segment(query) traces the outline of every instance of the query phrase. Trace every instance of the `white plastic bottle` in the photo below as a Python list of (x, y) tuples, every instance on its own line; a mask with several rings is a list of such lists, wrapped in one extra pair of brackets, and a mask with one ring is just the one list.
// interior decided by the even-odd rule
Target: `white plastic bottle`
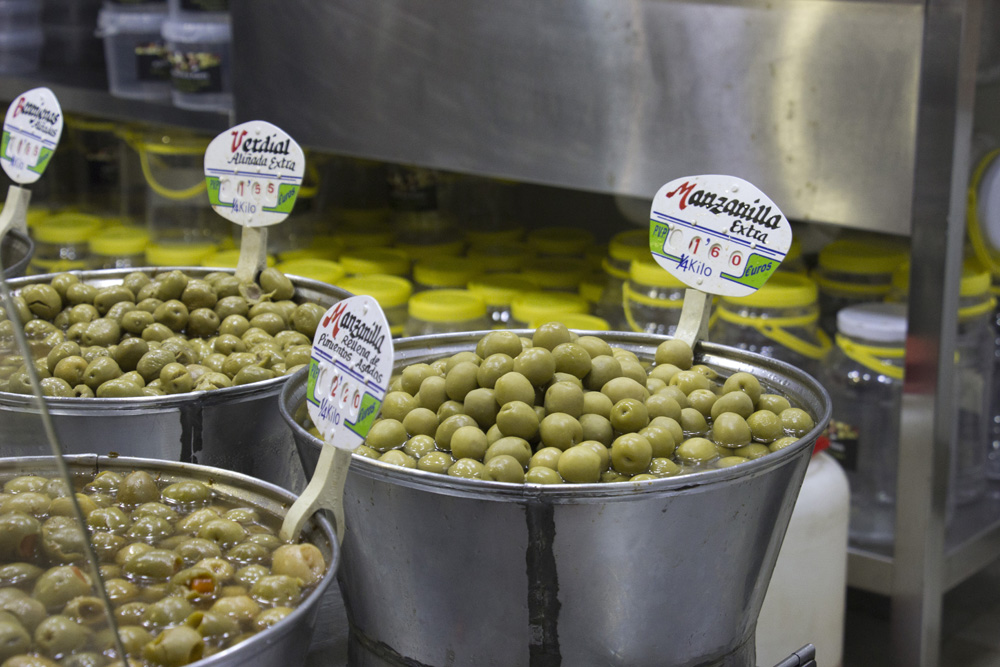
[(763, 666), (777, 664), (808, 642), (816, 646), (816, 662), (826, 667), (838, 667), (842, 664), (847, 564), (847, 546), (849, 511), (849, 488), (847, 478), (838, 462), (825, 452), (821, 451), (812, 456), (789, 523), (757, 624), (756, 639), (757, 664)]

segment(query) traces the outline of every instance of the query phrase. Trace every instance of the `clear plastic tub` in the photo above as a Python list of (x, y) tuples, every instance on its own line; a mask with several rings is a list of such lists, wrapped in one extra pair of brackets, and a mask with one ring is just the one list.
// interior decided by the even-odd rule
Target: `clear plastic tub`
[(340, 260), (346, 272), (350, 275), (386, 274), (404, 277), (409, 276), (411, 264), (408, 255), (402, 249), (392, 248), (372, 247), (374, 248), (360, 248), (344, 252), (341, 256)]
[(493, 328), (508, 328), (511, 317), (511, 304), (513, 300), (523, 293), (534, 291), (538, 289), (536, 284), (517, 273), (487, 273), (472, 280), (468, 283), (467, 288), (482, 299), (486, 305), (489, 317)]
[(40, 29), (42, 5), (38, 0), (0, 0), (0, 33), (7, 35), (14, 33), (21, 33)]
[(163, 25), (161, 34), (166, 41), (170, 60), (171, 95), (175, 106), (188, 109), (228, 112), (232, 106), (231, 45), (231, 27), (228, 20), (194, 21), (168, 19)]
[(140, 228), (124, 226), (115, 226), (96, 233), (89, 239), (90, 258), (89, 269), (112, 269), (145, 266), (145, 250), (149, 243), (149, 235), (147, 231)]
[(38, 70), (44, 37), (40, 26), (20, 32), (12, 33), (0, 33), (0, 75), (17, 74), (25, 74)]
[(169, 99), (171, 90), (170, 65), (167, 55), (166, 43), (160, 33), (167, 16), (165, 12), (135, 12), (108, 7), (101, 10), (98, 21), (98, 29), (104, 40), (105, 56), (110, 92), (117, 97), (148, 100)]
[(213, 254), (218, 248), (215, 244), (207, 243), (176, 243), (158, 244), (154, 243), (147, 246), (145, 255), (147, 263), (152, 266), (200, 266), (203, 259)]
[(101, 229), (101, 219), (95, 216), (72, 213), (62, 213), (50, 216), (33, 228), (32, 232), (35, 243), (35, 250), (29, 266), (29, 273), (38, 274), (78, 269), (86, 269), (90, 258), (89, 239)]
[(340, 263), (331, 260), (303, 258), (280, 263), (275, 267), (283, 273), (310, 279), (332, 285), (338, 283), (346, 274)]
[(449, 256), (420, 261), (415, 264), (413, 269), (414, 291), (449, 288), (465, 288), (470, 281), (483, 273), (481, 265), (473, 258)]
[(663, 335), (674, 335), (679, 320), (686, 287), (683, 283), (654, 261), (648, 259), (633, 261), (630, 266), (629, 277), (618, 289), (622, 294), (622, 311), (628, 330)]
[(404, 328), (404, 336), (411, 336), (482, 330), (490, 327), (485, 304), (482, 299), (468, 290), (448, 289), (426, 291), (415, 294), (409, 299), (407, 323)]
[(527, 243), (538, 256), (565, 256), (584, 257), (594, 241), (593, 234), (588, 231), (573, 227), (554, 226), (538, 228), (528, 233), (527, 238)]
[(509, 323), (509, 328), (528, 328), (533, 322), (544, 321), (550, 321), (554, 316), (569, 314), (589, 314), (588, 302), (582, 297), (574, 294), (556, 292), (536, 291), (521, 294), (511, 301), (511, 317)]
[(538, 284), (540, 289), (562, 292), (578, 293), (580, 285), (589, 273), (587, 262), (583, 259), (568, 257), (552, 256), (550, 257), (540, 257), (522, 272), (528, 279)]
[(607, 256), (602, 259), (602, 269), (605, 275), (602, 293), (595, 309), (595, 314), (605, 319), (617, 330), (629, 330), (623, 309), (623, 287), (629, 276), (630, 267), (633, 262), (651, 259), (648, 229), (633, 229), (616, 234), (609, 243)]

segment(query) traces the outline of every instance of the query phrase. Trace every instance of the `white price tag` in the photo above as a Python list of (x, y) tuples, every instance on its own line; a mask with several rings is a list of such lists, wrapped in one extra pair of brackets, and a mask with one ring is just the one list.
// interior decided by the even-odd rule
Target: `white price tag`
[(22, 93), (10, 104), (5, 117), (0, 145), (0, 163), (9, 177), (18, 184), (25, 185), (36, 182), (47, 167), (61, 136), (64, 120), (61, 107), (53, 92), (49, 88), (40, 87)]
[(302, 149), (291, 137), (278, 127), (265, 121), (251, 121), (234, 127), (216, 137), (206, 149), (204, 165), (210, 202), (214, 210), (226, 219), (245, 227), (262, 227), (275, 224), (285, 219), (295, 204), (305, 171), (305, 158)]
[(676, 179), (661, 187), (654, 198), (650, 214), (650, 248), (656, 262), (691, 288), (722, 296), (740, 297), (750, 295), (762, 286), (783, 261), (791, 244), (792, 234), (790, 223), (772, 201), (754, 185), (738, 177), (719, 175), (700, 175)]
[(314, 337), (308, 377), (306, 398), (309, 415), (325, 441), (343, 449), (353, 450), (362, 444), (378, 414), (390, 380), (394, 354), (392, 341), (385, 315), (375, 299), (368, 296), (357, 296), (340, 301), (326, 312)]

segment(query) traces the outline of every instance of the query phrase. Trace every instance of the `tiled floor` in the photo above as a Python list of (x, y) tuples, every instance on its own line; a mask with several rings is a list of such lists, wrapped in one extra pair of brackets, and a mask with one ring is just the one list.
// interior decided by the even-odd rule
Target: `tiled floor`
[[(940, 659), (941, 667), (1000, 667), (1000, 560), (946, 594), (943, 609), (943, 636)], [(848, 610), (845, 625), (845, 646), (843, 667), (884, 667), (890, 664), (888, 640), (890, 630), (888, 601), (884, 598), (851, 591), (848, 596)]]

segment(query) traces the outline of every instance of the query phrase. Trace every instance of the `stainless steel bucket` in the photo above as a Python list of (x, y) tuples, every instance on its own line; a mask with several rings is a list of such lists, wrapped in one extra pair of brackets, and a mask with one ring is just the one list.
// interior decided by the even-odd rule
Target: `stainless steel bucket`
[[(46, 402), (65, 454), (118, 454), (208, 465), (243, 473), (295, 491), (303, 489), (305, 481), (289, 429), (278, 412), (278, 398), (287, 376), (261, 382), (211, 391), (168, 396), (112, 399), (48, 398)], [(31, 447), (48, 449), (32, 397), (0, 391), (0, 456), (14, 456), (39, 452)], [(346, 291), (317, 281), (293, 277), (297, 300), (313, 301), (326, 307), (350, 295)], [(82, 281), (99, 286), (117, 284), (134, 268), (76, 272)], [(15, 290), (28, 284), (51, 280), (50, 274), (11, 280), (10, 285)], [(214, 269), (178, 267), (192, 276), (203, 276)]]
[(0, 264), (3, 268), (3, 275), (5, 279), (12, 279), (23, 275), (29, 263), (34, 251), (34, 245), (30, 237), (10, 229), (0, 240)]
[[(282, 621), (239, 644), (195, 663), (199, 667), (281, 667), (304, 664), (309, 655), (321, 653), (313, 642), (315, 628), (319, 625), (322, 634), (331, 630), (323, 626), (323, 612), (321, 607), (335, 588), (331, 587), (339, 561), (339, 552), (331, 525), (322, 515), (315, 515), (303, 529), (303, 538), (319, 547), (328, 565), (327, 573), (302, 604)], [(140, 469), (153, 473), (158, 480), (169, 482), (192, 479), (209, 483), (217, 493), (237, 501), (244, 501), (266, 512), (281, 517), (295, 499), (295, 495), (280, 487), (225, 470), (188, 464), (140, 458), (120, 457), (114, 458), (89, 455), (66, 456), (71, 472), (83, 474), (105, 469), (125, 473)], [(0, 480), (5, 480), (14, 475), (26, 471), (55, 471), (53, 457), (25, 457), (0, 460)]]
[[(816, 380), (788, 364), (707, 342), (696, 349), (697, 360), (723, 372), (752, 371), (770, 391), (780, 392), (815, 416), (817, 426), (793, 446), (740, 466), (652, 482), (546, 486), (505, 484), (455, 478), (398, 467), (354, 456), (345, 492), (346, 533), (339, 576), (352, 632), (352, 664), (360, 665), (532, 665), (657, 665), (754, 665), (754, 632), (762, 601), (814, 443), (830, 417), (830, 397)], [(396, 368), (473, 349), (482, 332), (402, 339), (396, 342)], [(306, 372), (299, 372), (283, 387), (281, 413), (293, 428), (305, 469), (312, 471), (321, 444), (293, 418), (304, 403)], [(649, 360), (664, 337), (624, 333), (600, 333), (604, 339)]]

